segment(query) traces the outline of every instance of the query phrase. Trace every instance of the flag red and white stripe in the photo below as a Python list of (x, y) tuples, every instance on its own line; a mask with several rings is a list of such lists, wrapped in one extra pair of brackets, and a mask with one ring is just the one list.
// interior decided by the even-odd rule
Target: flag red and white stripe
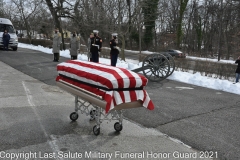
[[(59, 74), (56, 80), (62, 80), (87, 90), (97, 95), (101, 96), (107, 103), (106, 110), (106, 114), (110, 110), (114, 108), (114, 106), (124, 103), (140, 100), (143, 102), (143, 106), (151, 110), (155, 108), (150, 98), (147, 93), (144, 89), (139, 90), (133, 90), (133, 88), (138, 88), (146, 86), (148, 80), (143, 76), (139, 74), (126, 69), (122, 68), (115, 67), (103, 64), (77, 60), (69, 60), (71, 61), (64, 62), (57, 65), (57, 70)], [(93, 85), (109, 89), (108, 91), (90, 86), (85, 84), (74, 81), (75, 80), (83, 82)], [(122, 89), (126, 89), (131, 88), (131, 90), (126, 90), (122, 91), (112, 90), (110, 89)]]

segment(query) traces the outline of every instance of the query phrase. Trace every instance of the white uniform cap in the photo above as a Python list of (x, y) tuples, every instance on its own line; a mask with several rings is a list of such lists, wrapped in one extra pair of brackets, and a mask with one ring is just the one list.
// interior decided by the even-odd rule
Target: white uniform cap
[(98, 33), (100, 31), (96, 30), (93, 30), (93, 33)]
[(119, 34), (115, 33), (112, 33), (112, 36), (117, 36)]

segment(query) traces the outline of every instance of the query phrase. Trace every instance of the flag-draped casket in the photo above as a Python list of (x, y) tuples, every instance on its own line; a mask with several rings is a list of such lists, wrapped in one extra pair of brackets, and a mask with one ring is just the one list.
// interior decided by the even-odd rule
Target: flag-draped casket
[(154, 106), (148, 94), (143, 87), (147, 85), (148, 80), (143, 76), (139, 74), (123, 68), (120, 68), (98, 63), (76, 60), (69, 60), (69, 61), (61, 63), (57, 65), (58, 77), (57, 75), (56, 81), (63, 81), (75, 86), (83, 89), (102, 97), (102, 99), (106, 101), (106, 114), (110, 110), (114, 108), (114, 106), (121, 104), (135, 101), (140, 100), (142, 101), (142, 105), (150, 110), (154, 110)]

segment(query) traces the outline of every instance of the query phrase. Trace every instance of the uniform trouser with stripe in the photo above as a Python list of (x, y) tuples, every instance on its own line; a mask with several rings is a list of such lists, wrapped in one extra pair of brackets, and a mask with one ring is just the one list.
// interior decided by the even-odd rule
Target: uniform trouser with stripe
[(239, 81), (240, 75), (240, 73), (236, 73), (236, 83), (240, 82)]
[(96, 52), (92, 52), (92, 56), (91, 61), (94, 62), (99, 62), (99, 55), (98, 51)]
[(118, 57), (118, 54), (114, 53), (112, 53), (111, 55), (110, 53), (111, 62), (111, 66), (116, 66), (117, 61)]
[(77, 58), (77, 56), (71, 55), (71, 60), (76, 60)]

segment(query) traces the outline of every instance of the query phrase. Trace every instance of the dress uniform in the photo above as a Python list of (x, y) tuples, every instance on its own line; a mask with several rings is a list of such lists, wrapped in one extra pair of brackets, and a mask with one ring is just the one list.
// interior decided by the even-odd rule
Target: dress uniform
[(117, 61), (119, 52), (117, 45), (118, 41), (117, 40), (117, 33), (113, 33), (113, 35), (112, 33), (113, 39), (110, 40), (110, 47), (111, 49), (110, 54), (111, 62), (111, 66), (116, 66)]
[(97, 30), (93, 30), (94, 35), (95, 36), (91, 38), (91, 46), (90, 51), (92, 55), (91, 58), (92, 63), (93, 62), (97, 62), (98, 64), (99, 60), (99, 55), (101, 51), (102, 43), (102, 39), (98, 36), (98, 32)]
[(59, 53), (60, 51), (61, 37), (60, 32), (59, 34), (57, 29), (56, 28), (55, 33), (53, 37), (53, 42), (52, 51), (54, 55), (54, 60), (52, 61), (57, 62), (59, 61), (59, 55), (60, 57)]

